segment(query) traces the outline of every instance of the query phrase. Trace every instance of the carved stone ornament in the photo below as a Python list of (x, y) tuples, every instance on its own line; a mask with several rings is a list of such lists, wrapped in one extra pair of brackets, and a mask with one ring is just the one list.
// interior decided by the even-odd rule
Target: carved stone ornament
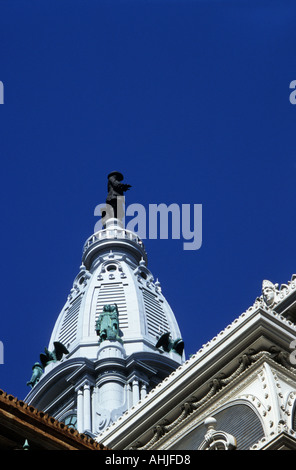
[(273, 284), (271, 281), (265, 280), (262, 283), (262, 293), (263, 299), (267, 307), (272, 308), (278, 301), (278, 296), (279, 292), (278, 288), (278, 284)]
[(216, 431), (215, 428), (216, 422), (216, 418), (210, 417), (205, 420), (204, 424), (208, 428), (203, 441), (197, 450), (236, 450), (237, 444), (235, 437), (222, 431)]

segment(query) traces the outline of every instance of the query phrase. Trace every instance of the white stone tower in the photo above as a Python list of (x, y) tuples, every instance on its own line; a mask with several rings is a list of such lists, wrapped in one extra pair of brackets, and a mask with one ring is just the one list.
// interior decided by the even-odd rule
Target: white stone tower
[[(104, 228), (90, 236), (83, 247), (82, 263), (79, 272), (74, 280), (73, 287), (62, 310), (57, 319), (45, 355), (41, 354), (42, 370), (39, 365), (34, 370), (30, 384), (32, 388), (24, 401), (61, 421), (93, 436), (98, 434), (134, 405), (184, 361), (184, 356), (180, 331), (174, 315), (160, 288), (147, 266), (147, 255), (142, 241), (136, 234), (125, 229), (118, 218), (109, 218)], [(170, 333), (169, 343), (165, 342), (165, 333)], [(162, 346), (157, 344), (160, 337), (164, 339)], [(113, 311), (115, 318), (111, 318), (108, 308)]]

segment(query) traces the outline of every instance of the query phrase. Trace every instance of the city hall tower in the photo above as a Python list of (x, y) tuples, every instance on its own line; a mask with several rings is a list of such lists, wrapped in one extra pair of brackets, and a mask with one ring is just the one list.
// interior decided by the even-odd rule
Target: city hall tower
[(65, 304), (57, 318), (47, 347), (33, 366), (32, 376), (28, 383), (31, 388), (25, 400), (29, 404), (76, 429), (95, 437), (137, 403), (184, 362), (183, 342), (176, 318), (161, 290), (160, 283), (155, 280), (148, 267), (147, 254), (143, 243), (136, 233), (125, 229), (122, 222), (123, 212), (123, 194), (130, 186), (122, 183), (123, 175), (117, 171), (108, 174), (108, 193), (106, 201), (106, 211), (101, 212), (104, 222), (102, 229), (92, 234), (84, 244), (81, 265)]

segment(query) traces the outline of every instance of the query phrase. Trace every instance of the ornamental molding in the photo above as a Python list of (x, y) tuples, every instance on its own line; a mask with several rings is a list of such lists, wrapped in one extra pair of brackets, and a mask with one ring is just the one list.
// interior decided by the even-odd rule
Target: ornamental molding
[(210, 348), (229, 333), (233, 331), (237, 328), (252, 314), (259, 312), (266, 313), (272, 317), (270, 318), (276, 318), (283, 324), (287, 326), (296, 332), (296, 324), (291, 321), (286, 319), (284, 316), (268, 307), (265, 303), (262, 296), (256, 300), (252, 306), (251, 306), (231, 323), (215, 336), (193, 355), (191, 356), (189, 360), (184, 363), (181, 367), (186, 365)]
[[(274, 369), (275, 369), (282, 380), (295, 383), (296, 381), (296, 370), (292, 367), (287, 368), (278, 362), (273, 361), (271, 352), (263, 351), (261, 356), (226, 387), (222, 389), (207, 402), (192, 414), (187, 416), (179, 426), (176, 426), (175, 431), (167, 434), (158, 443), (158, 449), (160, 445), (165, 443), (165, 448), (169, 448), (174, 443), (184, 436), (184, 426), (191, 426), (186, 429), (186, 435), (203, 423), (204, 420), (215, 413), (235, 404), (241, 403), (250, 406), (253, 410), (261, 419), (263, 425), (267, 422), (266, 431), (273, 439), (275, 434), (273, 429), (274, 423), (270, 418), (268, 421), (268, 414), (273, 412), (273, 406), (270, 395), (266, 389), (264, 364), (267, 363)], [(266, 392), (264, 396), (264, 402), (256, 396), (250, 393), (240, 394), (241, 390), (258, 377), (262, 383), (262, 389)], [(287, 417), (291, 416), (295, 404), (296, 392), (296, 388), (295, 391), (291, 391), (287, 397), (285, 411)], [(269, 439), (266, 437), (264, 443)]]
[[(296, 370), (292, 368), (288, 369), (279, 363), (273, 360), (268, 352), (262, 352), (262, 356), (253, 363), (230, 384), (221, 390), (207, 402), (192, 414), (187, 416), (178, 427), (179, 431), (170, 436), (169, 433), (162, 438), (162, 444), (165, 440), (166, 449), (180, 438), (184, 436), (184, 426), (190, 425), (190, 428), (186, 429), (186, 433), (190, 433), (193, 429), (202, 424), (205, 419), (218, 411), (222, 411), (226, 407), (239, 403), (243, 404), (247, 404), (252, 408), (254, 412), (260, 416), (263, 422), (266, 422), (267, 413), (272, 411), (272, 403), (270, 403), (270, 394), (265, 393), (263, 402), (256, 396), (250, 393), (243, 394), (239, 394), (241, 390), (247, 386), (252, 380), (258, 377), (262, 383), (262, 388), (264, 392), (266, 388), (264, 373), (264, 363), (269, 363), (271, 367), (277, 370), (278, 375), (283, 380), (287, 381), (287, 377), (295, 385), (296, 379)], [(285, 412), (288, 418), (290, 416), (295, 405), (296, 390), (289, 393), (286, 401)], [(272, 436), (274, 432), (269, 430)], [(157, 445), (161, 444), (160, 440)]]
[[(155, 400), (155, 397), (164, 391), (174, 386), (176, 382), (182, 380), (183, 375), (195, 367), (199, 360), (201, 360), (213, 347), (217, 346), (220, 341), (222, 342), (227, 336), (240, 327), (242, 323), (249, 319), (251, 315), (254, 315), (261, 312), (267, 314), (268, 316), (275, 317), (282, 323), (288, 326), (296, 332), (296, 325), (276, 312), (266, 308), (260, 308), (257, 302), (243, 313), (222, 331), (187, 360), (147, 394), (143, 399), (124, 413), (118, 420), (114, 422), (100, 434), (96, 437), (99, 441), (109, 437), (113, 431), (117, 432), (118, 426), (124, 425), (123, 423), (142, 409), (150, 404), (151, 400)], [(215, 379), (213, 382), (213, 387), (203, 399), (205, 403), (214, 395), (219, 387), (219, 383), (225, 385), (222, 380), (228, 380), (230, 382), (243, 371), (248, 364), (249, 359), (247, 353), (241, 357), (241, 363), (238, 369), (227, 379)], [(286, 370), (296, 370), (291, 365), (288, 359), (289, 355), (285, 352), (279, 350), (273, 346), (270, 351), (265, 351), (268, 356), (274, 358), (278, 363), (282, 363)], [(182, 414), (179, 418), (182, 421), (191, 411), (191, 405), (185, 404)], [(160, 439), (164, 435), (162, 425), (156, 431), (156, 437), (154, 436), (152, 444)], [(264, 354), (264, 351), (258, 354)]]
[(280, 303), (286, 299), (289, 295), (295, 292), (296, 288), (296, 274), (293, 274), (290, 281), (286, 284), (282, 284), (274, 283), (268, 280), (263, 280), (262, 285), (262, 292), (260, 297), (255, 300), (254, 305), (258, 305), (262, 307), (264, 306), (268, 309), (274, 308)]
[(158, 441), (158, 447), (165, 443), (165, 447), (168, 448), (174, 443), (184, 436), (184, 427), (187, 426), (186, 433), (187, 434), (203, 423), (204, 420), (218, 411), (222, 411), (226, 407), (239, 403), (248, 405), (252, 408), (254, 412), (258, 414), (258, 412), (255, 407), (254, 401), (248, 399), (249, 397), (238, 396), (233, 398), (235, 394), (240, 392), (242, 388), (248, 384), (252, 380), (258, 376), (258, 365), (262, 364), (270, 358), (262, 351), (262, 356), (253, 364), (249, 366), (246, 370), (242, 372), (227, 385), (220, 390), (207, 401), (206, 401), (198, 408), (184, 418), (171, 432), (163, 436), (162, 441)]
[(296, 391), (291, 391), (288, 395), (286, 401), (285, 407), (287, 415), (291, 417), (292, 417), (293, 410), (295, 406)]
[[(273, 439), (277, 438), (282, 435), (285, 435), (291, 437), (296, 443), (296, 433), (293, 429), (286, 425), (286, 423), (279, 422), (277, 426), (277, 432), (278, 433), (274, 434)], [(264, 437), (252, 446), (249, 450), (260, 450), (267, 446), (271, 443), (271, 439), (267, 437)]]
[[(289, 320), (279, 313), (272, 309), (276, 304), (267, 305), (267, 297), (262, 294), (259, 298), (258, 296), (253, 304), (230, 324), (203, 346), (194, 354), (154, 388), (141, 400), (135, 405), (124, 413), (120, 418), (105, 429), (103, 433), (97, 436), (97, 439), (112, 439), (112, 433), (118, 433), (119, 426), (124, 426), (124, 423), (134, 416), (139, 411), (146, 407), (158, 396), (173, 386), (178, 381), (182, 380), (182, 376), (188, 373), (204, 358), (216, 347), (220, 345), (234, 333), (238, 331), (243, 325), (253, 317), (260, 313), (271, 320), (276, 319), (279, 324), (288, 327), (290, 331), (296, 334), (296, 324)], [(296, 274), (293, 274), (291, 281), (278, 287), (278, 285), (274, 285), (277, 292), (276, 299), (278, 303), (287, 298), (291, 293), (296, 292)], [(286, 368), (290, 370), (294, 369), (287, 359), (287, 354), (283, 352), (278, 351), (279, 357), (277, 362), (282, 361)], [(157, 431), (158, 436), (157, 440), (162, 437), (162, 426)], [(189, 413), (184, 408), (183, 412), (184, 418)], [(211, 391), (205, 399), (205, 401), (211, 398)], [(265, 280), (261, 287), (268, 285)], [(268, 350), (267, 354), (271, 354)]]
[(214, 417), (210, 417), (205, 420), (204, 425), (208, 427), (207, 431), (204, 437), (204, 440), (199, 447), (198, 450), (236, 450), (237, 446), (237, 442), (235, 437), (223, 431), (217, 430), (215, 429), (216, 421)]
[[(220, 402), (225, 404), (225, 400), (233, 395), (234, 390), (232, 384), (234, 380), (240, 378), (240, 382), (236, 385), (236, 390), (241, 389), (242, 385), (241, 378), (242, 372), (246, 373), (247, 369), (257, 367), (260, 361), (262, 363), (267, 359), (271, 360), (277, 365), (276, 361), (281, 361), (281, 355), (274, 352), (267, 351), (263, 351), (256, 353), (243, 355), (240, 360), (240, 364), (236, 370), (227, 377), (220, 376), (211, 380), (209, 384), (210, 388), (209, 392), (201, 398), (198, 399), (193, 396), (179, 407), (179, 416), (170, 422), (167, 419), (163, 420), (152, 429), (153, 435), (151, 439), (144, 444), (140, 441), (136, 442), (129, 447), (131, 449), (144, 450), (153, 449), (156, 442), (160, 446), (162, 442), (167, 439), (169, 433), (174, 432), (172, 438), (175, 442), (177, 438), (184, 435), (184, 425), (188, 419), (192, 420), (192, 414), (198, 414), (197, 421), (201, 420), (200, 412), (206, 409), (206, 416), (211, 415), (213, 411), (217, 410), (219, 404), (216, 400), (216, 393), (223, 393), (223, 399), (222, 396)], [(257, 408), (260, 408), (261, 404), (260, 400), (255, 397), (249, 403), (257, 401)], [(231, 391), (228, 392), (228, 397), (223, 392), (225, 386), (231, 387)], [(182, 422), (182, 429), (176, 435), (176, 429), (179, 428)], [(250, 374), (243, 383), (248, 383), (250, 379)], [(296, 370), (291, 366), (287, 369), (290, 371), (294, 370), (296, 374)], [(215, 399), (215, 404), (209, 407), (210, 403)], [(286, 363), (281, 365), (283, 369), (286, 369)], [(258, 374), (258, 370), (255, 370), (254, 376)], [(254, 408), (256, 408), (256, 404), (253, 403)]]

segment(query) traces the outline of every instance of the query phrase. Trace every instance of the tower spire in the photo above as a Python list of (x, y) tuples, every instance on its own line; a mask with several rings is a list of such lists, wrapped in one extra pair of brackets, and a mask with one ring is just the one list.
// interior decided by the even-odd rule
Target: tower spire
[[(106, 201), (110, 202), (110, 208), (117, 207), (115, 214), (106, 210), (107, 215), (105, 227), (90, 236), (84, 243), (81, 267), (75, 279), (68, 298), (57, 319), (49, 341), (48, 350), (53, 351), (57, 344), (62, 344), (68, 352), (58, 360), (46, 362), (43, 373), (34, 384), (26, 399), (28, 403), (49, 413), (54, 417), (64, 422), (77, 420), (78, 430), (95, 436), (102, 431), (179, 366), (184, 361), (183, 349), (176, 348), (176, 341), (181, 342), (181, 335), (175, 316), (148, 266), (147, 256), (143, 242), (135, 233), (124, 228), (121, 219), (123, 206), (118, 205), (118, 200), (130, 186), (122, 183), (123, 176), (117, 172), (113, 172), (108, 175), (108, 195)], [(158, 344), (160, 331), (169, 334), (168, 348)]]

